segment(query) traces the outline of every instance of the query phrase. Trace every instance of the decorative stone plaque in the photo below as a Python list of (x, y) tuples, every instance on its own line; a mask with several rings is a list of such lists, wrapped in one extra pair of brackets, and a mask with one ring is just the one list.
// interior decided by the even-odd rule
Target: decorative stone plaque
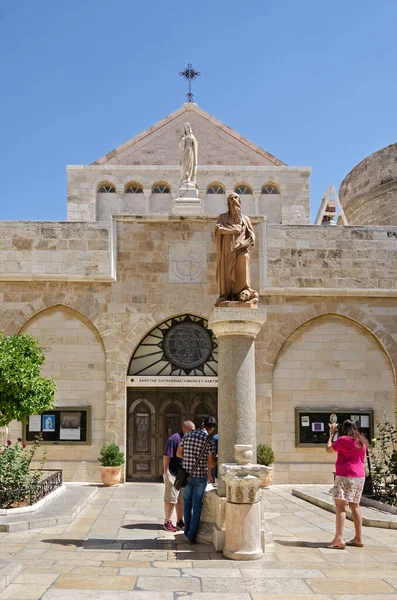
[(207, 250), (206, 245), (186, 243), (169, 244), (169, 283), (189, 284), (194, 283), (200, 284), (206, 282)]

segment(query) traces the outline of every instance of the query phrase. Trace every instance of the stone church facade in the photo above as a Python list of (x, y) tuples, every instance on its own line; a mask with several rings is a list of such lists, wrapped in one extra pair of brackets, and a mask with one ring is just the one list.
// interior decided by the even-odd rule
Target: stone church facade
[[(192, 104), (187, 104), (152, 127), (90, 165), (68, 167), (68, 209), (66, 222), (0, 222), (0, 330), (5, 334), (31, 333), (38, 339), (46, 357), (43, 373), (57, 379), (56, 404), (68, 415), (81, 407), (89, 407), (87, 444), (73, 443), (73, 437), (49, 443), (48, 468), (63, 468), (65, 480), (99, 481), (99, 448), (106, 442), (117, 441), (128, 456), (125, 472), (127, 480), (157, 481), (161, 475), (161, 460), (165, 439), (187, 419), (199, 420), (217, 411), (217, 343), (206, 324), (216, 297), (214, 227), (218, 214), (225, 211), (227, 194), (234, 190), (240, 194), (244, 213), (250, 216), (258, 239), (252, 255), (253, 288), (259, 290), (261, 306), (267, 307), (267, 319), (256, 341), (257, 441), (272, 444), (276, 455), (274, 483), (319, 483), (332, 481), (333, 459), (325, 454), (323, 443), (299, 444), (298, 429), (310, 422), (299, 411), (357, 414), (373, 411), (374, 420), (381, 418), (382, 409), (392, 415), (395, 408), (395, 370), (397, 363), (397, 230), (392, 199), (393, 178), (381, 185), (376, 156), (370, 166), (374, 190), (386, 184), (390, 219), (384, 202), (378, 212), (371, 210), (371, 186), (367, 182), (362, 203), (369, 207), (367, 222), (359, 198), (364, 168), (347, 176), (340, 192), (350, 225), (329, 227), (310, 225), (310, 168), (288, 166)], [(200, 204), (193, 215), (175, 209), (179, 188), (178, 141), (188, 120), (198, 141), (197, 182)], [(14, 422), (9, 429), (11, 439), (27, 434), (22, 425)], [(316, 423), (308, 429), (316, 436)]]

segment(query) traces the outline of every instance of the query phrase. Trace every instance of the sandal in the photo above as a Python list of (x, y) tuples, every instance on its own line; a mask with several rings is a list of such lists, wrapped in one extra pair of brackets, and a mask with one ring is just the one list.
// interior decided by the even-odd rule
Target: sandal
[(325, 548), (329, 549), (344, 550), (345, 548), (345, 544), (340, 544), (334, 545), (330, 544), (326, 544), (325, 547)]
[(362, 543), (358, 543), (353, 540), (351, 540), (345, 543), (346, 546), (356, 547), (360, 547), (360, 548), (364, 547), (364, 544)]

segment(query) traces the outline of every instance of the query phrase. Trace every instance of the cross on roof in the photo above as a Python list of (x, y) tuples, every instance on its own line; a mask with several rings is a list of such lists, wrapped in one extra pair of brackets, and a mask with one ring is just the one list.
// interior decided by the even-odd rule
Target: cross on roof
[(194, 102), (194, 96), (191, 90), (191, 82), (201, 75), (201, 73), (196, 71), (195, 70), (191, 63), (188, 63), (188, 64), (184, 71), (180, 72), (179, 75), (184, 77), (184, 78), (188, 80), (188, 85), (187, 102), (191, 103)]

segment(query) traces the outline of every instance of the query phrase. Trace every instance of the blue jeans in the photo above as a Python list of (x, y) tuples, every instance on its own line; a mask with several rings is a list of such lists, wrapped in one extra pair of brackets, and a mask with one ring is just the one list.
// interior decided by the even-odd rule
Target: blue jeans
[(199, 527), (204, 494), (207, 483), (207, 477), (192, 477), (189, 481), (185, 488), (183, 488), (184, 512), (184, 519), (185, 527), (184, 532), (187, 538), (194, 541)]

